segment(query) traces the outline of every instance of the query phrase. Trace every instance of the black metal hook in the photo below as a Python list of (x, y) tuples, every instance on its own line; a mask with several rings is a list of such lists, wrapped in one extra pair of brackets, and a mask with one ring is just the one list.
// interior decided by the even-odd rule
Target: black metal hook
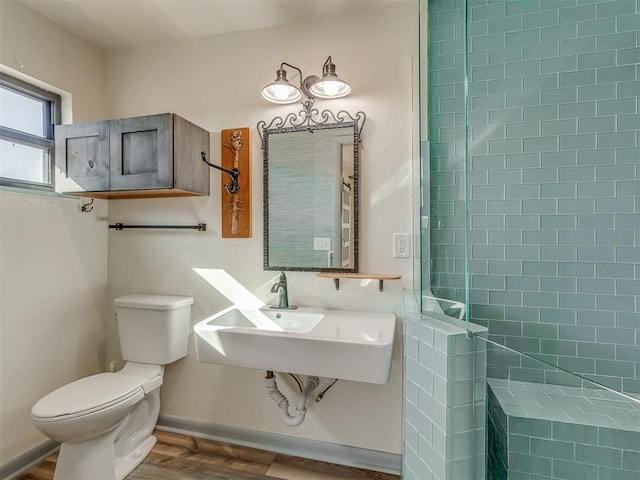
[(229, 170), (219, 166), (213, 164), (206, 160), (206, 152), (201, 152), (202, 159), (204, 163), (211, 167), (222, 171), (228, 174), (231, 178), (231, 186), (225, 184), (224, 187), (228, 194), (233, 194), (239, 191), (240, 187), (238, 182), (238, 178), (240, 171), (236, 168)]
[(95, 199), (93, 197), (90, 202), (85, 204), (79, 205), (78, 206), (78, 207), (80, 211), (85, 213), (90, 212), (93, 210), (93, 204)]

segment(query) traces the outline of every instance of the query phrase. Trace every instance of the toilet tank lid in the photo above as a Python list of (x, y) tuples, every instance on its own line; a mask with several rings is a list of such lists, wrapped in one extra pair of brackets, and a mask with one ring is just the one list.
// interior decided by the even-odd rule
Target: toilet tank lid
[(115, 299), (113, 304), (117, 307), (160, 310), (172, 310), (188, 306), (194, 303), (194, 298), (189, 296), (167, 295), (145, 294), (130, 294)]

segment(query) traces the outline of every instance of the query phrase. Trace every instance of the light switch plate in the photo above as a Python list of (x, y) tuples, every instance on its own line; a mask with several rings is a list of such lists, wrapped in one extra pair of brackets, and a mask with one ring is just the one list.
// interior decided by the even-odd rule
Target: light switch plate
[(329, 237), (314, 237), (314, 250), (321, 251), (327, 251), (331, 250), (331, 238)]

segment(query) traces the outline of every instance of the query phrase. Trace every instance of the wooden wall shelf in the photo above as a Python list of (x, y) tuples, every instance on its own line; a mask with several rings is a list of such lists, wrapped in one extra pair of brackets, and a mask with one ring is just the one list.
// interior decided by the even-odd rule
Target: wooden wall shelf
[(317, 274), (317, 277), (324, 278), (332, 278), (334, 281), (336, 290), (339, 290), (339, 283), (340, 279), (349, 279), (372, 280), (379, 280), (379, 291), (383, 292), (383, 284), (384, 280), (398, 280), (402, 277), (400, 275), (378, 274), (354, 273), (326, 273), (322, 272)]

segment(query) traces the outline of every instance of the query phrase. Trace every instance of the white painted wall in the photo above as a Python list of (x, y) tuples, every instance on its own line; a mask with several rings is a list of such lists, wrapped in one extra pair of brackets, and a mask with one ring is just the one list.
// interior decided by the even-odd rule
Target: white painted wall
[[(0, 69), (13, 69), (73, 95), (73, 122), (173, 111), (214, 132), (240, 126), (254, 127), (258, 121), (297, 110), (295, 106), (273, 106), (260, 99), (259, 88), (273, 80), (277, 66), (283, 60), (300, 66), (305, 73), (318, 73), (327, 55), (332, 55), (340, 74), (350, 81), (355, 92), (345, 99), (317, 104), (321, 108), (364, 110), (367, 115), (361, 159), (361, 193), (360, 256), (361, 272), (402, 273), (402, 282), (386, 282), (384, 294), (377, 291), (377, 282), (343, 281), (338, 293), (330, 280), (318, 279), (311, 273), (289, 274), (290, 301), (305, 305), (402, 313), (401, 289), (412, 285), (412, 261), (391, 258), (391, 233), (411, 231), (412, 58), (415, 46), (415, 6), (409, 1), (322, 22), (205, 38), (150, 48), (119, 51), (105, 55), (17, 2), (0, 2)], [(223, 269), (265, 301), (275, 273), (262, 271), (262, 161), (258, 135), (253, 136), (253, 239), (221, 240), (219, 173), (212, 170), (212, 196), (204, 198), (100, 201), (92, 214), (79, 214), (76, 199), (1, 192), (0, 204), (0, 465), (45, 439), (32, 426), (28, 415), (35, 400), (58, 386), (104, 369), (104, 361), (120, 357), (110, 301), (119, 295), (135, 291), (179, 293), (194, 295), (193, 323), (231, 303), (191, 269), (196, 268)], [(392, 452), (400, 454), (402, 373), (399, 329), (391, 381), (382, 386), (340, 381), (296, 430), (283, 426), (263, 387), (263, 372), (197, 363), (192, 348), (187, 358), (168, 368), (162, 394), (163, 414)], [(127, 222), (208, 222), (209, 232), (108, 232), (106, 219)], [(219, 159), (220, 138), (213, 133), (213, 160)]]
[[(299, 110), (299, 106), (274, 106), (261, 99), (260, 89), (275, 78), (276, 68), (284, 61), (297, 65), (306, 73), (319, 74), (327, 55), (332, 55), (338, 73), (350, 82), (354, 93), (345, 99), (318, 102), (318, 108), (366, 112), (361, 161), (360, 271), (403, 274), (402, 282), (385, 282), (385, 293), (379, 293), (377, 282), (342, 281), (340, 291), (335, 291), (332, 280), (319, 279), (312, 273), (289, 273), (290, 302), (304, 305), (402, 313), (402, 288), (412, 288), (412, 260), (392, 259), (392, 233), (412, 230), (412, 59), (416, 45), (416, 2), (408, 1), (380, 7), (366, 6), (358, 14), (312, 23), (278, 27), (108, 53), (107, 65), (110, 113), (114, 118), (173, 111), (213, 132), (236, 127), (252, 127), (253, 239), (222, 239), (220, 233), (220, 172), (211, 170), (212, 195), (204, 198), (118, 200), (110, 202), (109, 217), (112, 222), (159, 223), (207, 222), (208, 232), (128, 231), (109, 233), (109, 299), (131, 292), (190, 294), (195, 297), (192, 316), (193, 323), (231, 304), (229, 300), (194, 272), (194, 268), (223, 269), (249, 291), (266, 300), (273, 297), (268, 291), (277, 273), (262, 270), (262, 159), (256, 123)], [(264, 392), (263, 371), (198, 364), (191, 344), (188, 357), (167, 368), (162, 393), (162, 414), (396, 453), (401, 451), (402, 359), (399, 329), (391, 379), (385, 386), (340, 381), (319, 404), (313, 404), (305, 422), (295, 429), (280, 424), (277, 409)], [(107, 360), (120, 358), (115, 326), (109, 323)], [(212, 159), (219, 162), (220, 138), (215, 132), (212, 136)]]
[[(31, 425), (30, 414), (31, 406), (45, 394), (62, 385), (81, 377), (99, 372), (104, 366), (105, 350), (104, 325), (107, 314), (107, 202), (98, 200), (93, 213), (81, 214), (78, 209), (79, 200), (49, 196), (1, 191), (0, 196), (0, 466), (46, 439)], [(0, 69), (5, 72), (34, 78), (71, 94), (73, 98), (73, 117), (75, 121), (88, 121), (107, 117), (106, 104), (106, 55), (70, 34), (20, 3), (2, 1), (0, 5)]]

